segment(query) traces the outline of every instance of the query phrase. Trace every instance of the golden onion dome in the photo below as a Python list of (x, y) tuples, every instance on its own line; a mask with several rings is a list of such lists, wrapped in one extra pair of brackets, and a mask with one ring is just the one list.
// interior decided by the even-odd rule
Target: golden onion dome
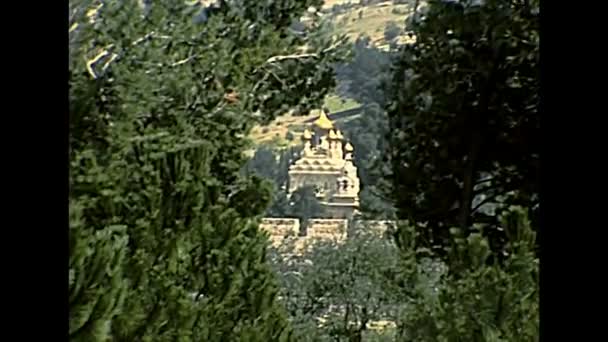
[(325, 130), (329, 130), (334, 128), (332, 121), (328, 118), (326, 113), (322, 110), (318, 110), (316, 111), (321, 113), (319, 113), (319, 117), (318, 119), (314, 121), (314, 125), (320, 128)]

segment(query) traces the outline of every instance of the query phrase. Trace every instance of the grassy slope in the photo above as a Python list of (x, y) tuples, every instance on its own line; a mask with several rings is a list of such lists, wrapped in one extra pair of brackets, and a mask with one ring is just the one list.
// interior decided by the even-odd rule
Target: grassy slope
[[(306, 121), (311, 119), (315, 116), (305, 115), (307, 116), (285, 115), (278, 118), (268, 126), (260, 127), (255, 127), (252, 132), (251, 138), (255, 144), (271, 144), (283, 147), (300, 143), (300, 136)], [(344, 100), (334, 94), (326, 98), (324, 105), (328, 108), (331, 113), (357, 107), (359, 104), (355, 101), (350, 99)], [(285, 139), (288, 131), (293, 134), (294, 139), (290, 142)]]
[[(335, 20), (339, 29), (338, 33), (344, 33), (353, 40), (360, 36), (369, 36), (375, 44), (382, 45), (386, 43), (384, 40), (384, 30), (387, 24), (392, 21), (400, 25), (403, 25), (410, 9), (410, 5), (394, 5), (390, 2), (385, 3), (360, 7), (336, 16)], [(395, 9), (400, 13), (393, 13)]]
[(359, 3), (359, 0), (325, 0), (323, 7), (324, 8), (330, 8), (336, 5), (347, 3)]

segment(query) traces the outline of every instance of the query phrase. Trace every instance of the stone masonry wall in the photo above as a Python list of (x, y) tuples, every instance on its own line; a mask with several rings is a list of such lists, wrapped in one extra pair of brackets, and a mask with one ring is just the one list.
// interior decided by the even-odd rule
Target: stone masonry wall
[[(286, 218), (263, 218), (259, 228), (269, 233), (271, 242), (274, 246), (278, 246), (290, 240), (296, 242), (297, 248), (301, 248), (315, 241), (324, 240), (331, 240), (340, 243), (344, 241), (347, 237), (348, 231), (348, 219), (311, 219), (305, 236), (299, 236), (300, 224), (298, 219)], [(381, 235), (389, 228), (394, 228), (396, 222), (392, 221), (366, 221), (355, 221), (352, 226), (356, 229), (366, 229)]]

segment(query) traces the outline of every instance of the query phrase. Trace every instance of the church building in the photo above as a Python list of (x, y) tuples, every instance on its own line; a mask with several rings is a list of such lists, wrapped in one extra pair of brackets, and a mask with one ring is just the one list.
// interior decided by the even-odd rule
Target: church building
[(353, 163), (353, 147), (349, 142), (345, 142), (343, 135), (334, 125), (324, 110), (317, 110), (319, 117), (313, 123), (310, 129), (306, 128), (302, 136), (304, 146), (301, 157), (289, 167), (289, 183), (288, 190), (290, 194), (304, 186), (315, 186), (317, 197), (325, 209), (326, 216), (332, 218), (345, 218), (350, 219), (359, 207), (359, 194), (360, 186), (356, 167)]

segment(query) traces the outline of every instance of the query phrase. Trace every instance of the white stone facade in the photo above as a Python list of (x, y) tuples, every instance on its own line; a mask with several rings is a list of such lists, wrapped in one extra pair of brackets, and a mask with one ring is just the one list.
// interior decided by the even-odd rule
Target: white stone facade
[(289, 185), (288, 190), (290, 194), (302, 186), (314, 186), (317, 190), (317, 197), (325, 208), (326, 216), (333, 218), (351, 218), (359, 206), (359, 197), (360, 185), (356, 167), (353, 162), (353, 148), (351, 144), (345, 142), (342, 134), (329, 119), (324, 111), (319, 111), (319, 117), (312, 125), (312, 131), (307, 129), (302, 136), (304, 147), (301, 157), (289, 169)]

